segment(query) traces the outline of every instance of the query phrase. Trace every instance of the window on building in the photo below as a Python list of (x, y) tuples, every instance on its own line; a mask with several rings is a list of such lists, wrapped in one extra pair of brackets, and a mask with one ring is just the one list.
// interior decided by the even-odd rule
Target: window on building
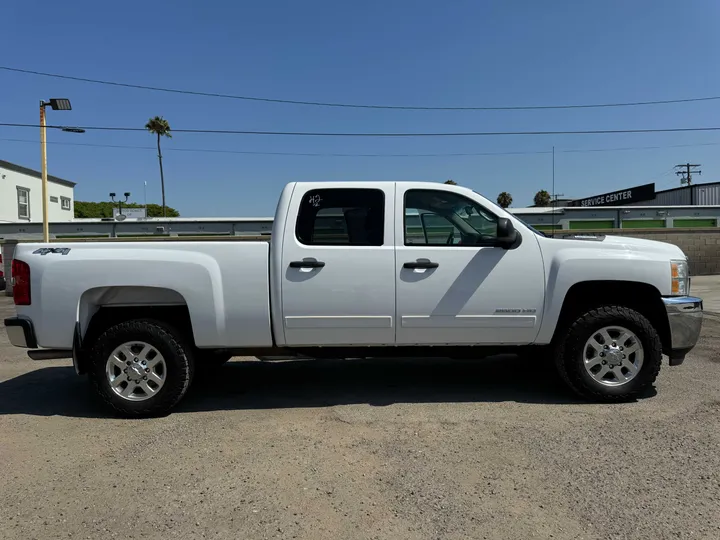
[(71, 199), (66, 197), (60, 197), (61, 201), (61, 208), (64, 210), (71, 210)]
[(30, 220), (30, 206), (29, 189), (20, 187), (17, 187), (18, 216), (18, 219), (23, 219)]
[(493, 245), (497, 238), (497, 217), (475, 202), (461, 195), (451, 192), (436, 190), (409, 190), (405, 195), (405, 245), (430, 245), (434, 246), (471, 245)]
[(308, 245), (335, 245), (382, 246), (384, 239), (384, 192), (376, 189), (362, 189), (343, 188), (339, 189), (318, 189), (306, 193), (301, 204), (296, 225), (296, 236), (301, 243)]
[(51, 203), (58, 203), (59, 201), (58, 197), (56, 196), (50, 196), (49, 198)]

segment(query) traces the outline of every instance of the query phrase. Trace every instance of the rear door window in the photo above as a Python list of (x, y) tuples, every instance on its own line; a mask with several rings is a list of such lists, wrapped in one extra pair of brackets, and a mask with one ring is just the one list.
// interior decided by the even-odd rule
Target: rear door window
[(318, 189), (310, 191), (304, 195), (299, 211), (296, 226), (296, 236), (299, 242), (306, 245), (380, 246), (384, 244), (385, 197), (383, 191), (376, 189), (347, 188), (337, 189)]

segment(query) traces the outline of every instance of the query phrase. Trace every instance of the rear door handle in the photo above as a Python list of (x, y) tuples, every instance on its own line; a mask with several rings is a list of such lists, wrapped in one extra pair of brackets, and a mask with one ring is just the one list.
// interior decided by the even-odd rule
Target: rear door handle
[(430, 269), (439, 267), (439, 263), (434, 262), (427, 260), (418, 260), (411, 262), (405, 262), (403, 267), (409, 269)]
[(309, 260), (295, 261), (290, 262), (289, 267), (292, 268), (321, 268), (325, 266), (325, 262), (319, 261), (312, 259), (307, 259)]

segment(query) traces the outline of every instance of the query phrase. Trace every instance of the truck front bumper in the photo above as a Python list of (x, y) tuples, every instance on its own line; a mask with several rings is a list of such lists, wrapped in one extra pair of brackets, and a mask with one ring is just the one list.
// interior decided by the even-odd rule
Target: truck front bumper
[(682, 364), (688, 352), (694, 348), (698, 341), (702, 325), (703, 315), (703, 303), (701, 298), (685, 296), (687, 297), (667, 297), (663, 298), (668, 317), (670, 332), (670, 346), (666, 353), (669, 358), (670, 365), (674, 366)]
[(10, 342), (13, 346), (34, 349), (38, 347), (36, 338), (33, 326), (30, 320), (18, 317), (4, 319), (4, 322)]

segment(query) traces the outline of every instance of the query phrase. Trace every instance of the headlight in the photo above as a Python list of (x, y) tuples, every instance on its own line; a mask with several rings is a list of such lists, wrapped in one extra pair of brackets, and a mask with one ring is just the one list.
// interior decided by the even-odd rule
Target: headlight
[(690, 281), (688, 269), (688, 264), (686, 260), (671, 260), (671, 295), (681, 296), (688, 295), (690, 287)]

